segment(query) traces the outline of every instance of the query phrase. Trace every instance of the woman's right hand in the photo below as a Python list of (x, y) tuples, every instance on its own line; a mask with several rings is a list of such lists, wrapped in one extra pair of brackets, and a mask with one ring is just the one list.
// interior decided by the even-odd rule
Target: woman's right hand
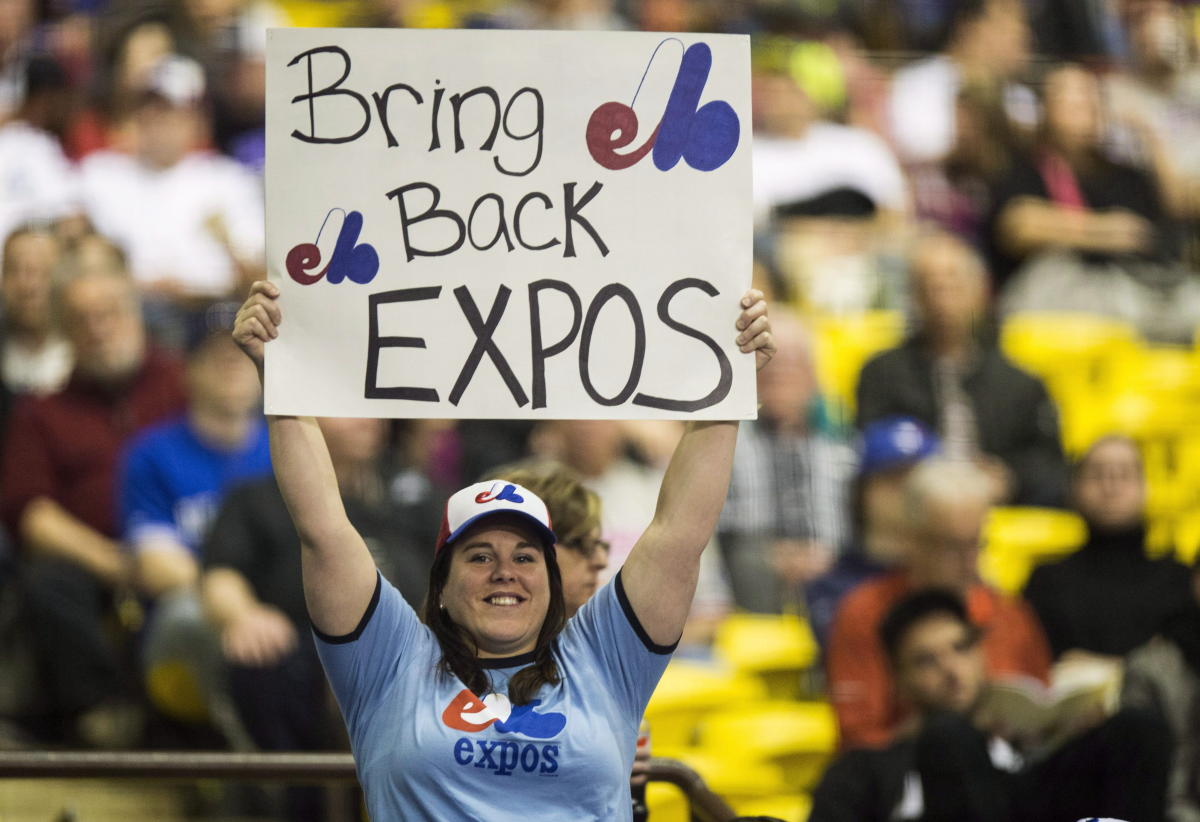
[(261, 372), (263, 364), (265, 344), (278, 336), (278, 327), (282, 321), (282, 315), (278, 304), (279, 288), (274, 284), (267, 281), (255, 281), (251, 287), (250, 294), (236, 315), (232, 337), (239, 346), (251, 359)]

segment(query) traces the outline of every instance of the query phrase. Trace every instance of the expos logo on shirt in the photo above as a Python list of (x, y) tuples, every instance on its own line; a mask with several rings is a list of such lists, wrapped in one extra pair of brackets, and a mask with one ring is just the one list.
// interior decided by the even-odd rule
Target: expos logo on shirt
[(525, 740), (547, 740), (558, 736), (566, 726), (566, 715), (556, 712), (541, 713), (536, 710), (542, 700), (534, 700), (527, 704), (513, 707), (505, 695), (493, 693), (482, 699), (468, 689), (462, 689), (442, 711), (442, 721), (448, 728), (472, 734), (488, 729), (519, 738), (510, 740), (463, 736), (455, 741), (453, 751), (454, 761), (460, 766), (487, 770), (498, 776), (506, 776), (518, 772), (552, 775), (558, 771), (560, 746), (555, 743), (540, 743)]

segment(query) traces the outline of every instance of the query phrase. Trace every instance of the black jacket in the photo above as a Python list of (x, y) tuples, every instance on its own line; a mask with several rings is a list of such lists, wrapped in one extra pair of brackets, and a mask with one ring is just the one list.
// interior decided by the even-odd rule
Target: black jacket
[[(963, 388), (972, 405), (976, 419), (981, 450), (1000, 459), (1014, 472), (1017, 482), (1013, 504), (1062, 507), (1066, 499), (1067, 471), (1060, 444), (1057, 411), (1040, 380), (1013, 365), (994, 343), (985, 341), (963, 380)], [(918, 336), (874, 357), (862, 368), (857, 389), (857, 424), (860, 429), (874, 421), (891, 416), (911, 416), (936, 431), (940, 417), (934, 379), (934, 361)]]

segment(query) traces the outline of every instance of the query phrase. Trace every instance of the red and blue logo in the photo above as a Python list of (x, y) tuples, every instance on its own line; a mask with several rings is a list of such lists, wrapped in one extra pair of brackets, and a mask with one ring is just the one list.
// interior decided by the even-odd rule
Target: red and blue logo
[[(558, 736), (566, 726), (566, 715), (556, 712), (537, 712), (542, 700), (534, 700), (525, 705), (513, 707), (505, 695), (492, 693), (483, 700), (468, 689), (462, 689), (442, 711), (442, 721), (449, 728), (467, 733), (476, 734), (489, 728), (501, 734), (522, 736), (534, 740), (547, 740)], [(455, 741), (453, 754), (456, 764), (489, 770), (500, 777), (519, 771), (526, 773), (555, 774), (559, 768), (559, 744), (545, 744), (515, 740), (462, 737)]]
[[(336, 284), (348, 279), (355, 283), (366, 284), (373, 280), (378, 272), (380, 263), (378, 253), (371, 244), (358, 242), (364, 222), (363, 213), (335, 208), (328, 211), (314, 242), (297, 244), (286, 255), (285, 267), (290, 277), (300, 285), (313, 285), (324, 277), (330, 284)], [(315, 273), (310, 273), (321, 264), (322, 254), (318, 245), (320, 237), (329, 218), (336, 211), (343, 213), (343, 221), (333, 252), (327, 265)]]
[[(653, 165), (661, 171), (669, 171), (682, 159), (692, 168), (701, 171), (713, 171), (728, 161), (737, 148), (740, 138), (740, 121), (732, 106), (724, 100), (713, 100), (700, 106), (700, 100), (709, 76), (713, 60), (711, 48), (700, 41), (686, 48), (662, 117), (654, 130), (642, 145), (623, 155), (615, 151), (631, 144), (638, 136), (638, 118), (631, 105), (613, 101), (602, 104), (591, 114), (586, 131), (586, 141), (590, 154), (597, 163), (610, 170), (621, 170), (633, 166), (652, 150)], [(634, 104), (658, 52), (667, 41), (684, 45), (675, 37), (661, 41), (651, 56), (633, 98)]]
[(494, 486), (491, 490), (478, 493), (475, 498), (475, 502), (479, 504), (483, 504), (494, 501), (510, 501), (516, 504), (524, 503), (524, 497), (518, 494), (514, 484), (505, 484), (499, 493), (493, 494)]

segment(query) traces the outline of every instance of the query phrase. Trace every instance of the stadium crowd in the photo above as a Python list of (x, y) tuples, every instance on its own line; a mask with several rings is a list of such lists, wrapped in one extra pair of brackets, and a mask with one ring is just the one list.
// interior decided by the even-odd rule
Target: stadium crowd
[[(752, 43), (754, 284), (770, 298), (779, 353), (759, 375), (760, 417), (740, 430), (729, 489), (678, 654), (711, 660), (714, 637), (731, 613), (799, 614), (820, 648), (801, 689), (836, 715), (838, 751), (824, 777), (792, 788), (812, 797), (812, 820), (1125, 818), (1142, 822), (1200, 820), (1200, 434), (1200, 200), (1200, 11), (1162, 0), (0, 0), (0, 540), (0, 748), (338, 750), (349, 745), (317, 656), (301, 584), (300, 541), (272, 473), (257, 373), (229, 336), (238, 303), (264, 272), (264, 64), (267, 27), (289, 25), (637, 30), (750, 34)], [(603, 499), (603, 509), (570, 511), (559, 560), (571, 613), (619, 569), (648, 523), (681, 423), (322, 419), (321, 426), (347, 513), (384, 576), (419, 614), (446, 496), (490, 476), (564, 476)], [(992, 696), (1014, 681), (1045, 689), (1081, 679), (1104, 689), (1106, 702), (1029, 732)], [(1042, 553), (1006, 554), (999, 519), (1047, 509), (1079, 526), (1072, 537)], [(288, 820), (327, 819), (332, 798), (312, 788), (218, 800)]]

